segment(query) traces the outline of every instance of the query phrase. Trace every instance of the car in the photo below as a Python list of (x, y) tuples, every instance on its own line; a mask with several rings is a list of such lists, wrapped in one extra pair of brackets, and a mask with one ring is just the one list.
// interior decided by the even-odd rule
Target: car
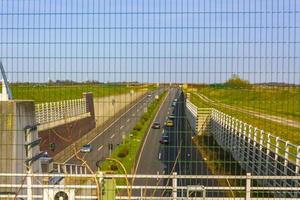
[(85, 144), (87, 145), (83, 145), (80, 150), (81, 153), (88, 153), (92, 152), (93, 148), (91, 144)]
[(152, 94), (149, 94), (146, 96), (151, 97), (152, 97)]
[(169, 143), (169, 139), (168, 135), (163, 135), (160, 140), (160, 144), (168, 144)]
[(171, 114), (168, 118), (172, 120), (173, 120), (177, 117), (173, 114)]
[(176, 102), (172, 102), (172, 107), (175, 107), (176, 106)]
[(152, 126), (153, 129), (160, 129), (161, 127), (160, 123), (158, 122), (154, 122)]
[(173, 127), (174, 125), (174, 124), (173, 120), (168, 119), (165, 124), (167, 127)]
[(176, 98), (175, 97), (174, 102), (177, 102), (179, 100)]

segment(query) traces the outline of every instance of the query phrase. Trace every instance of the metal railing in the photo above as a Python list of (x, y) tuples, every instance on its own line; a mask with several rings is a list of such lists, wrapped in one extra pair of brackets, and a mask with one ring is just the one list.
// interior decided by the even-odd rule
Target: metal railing
[(90, 173), (87, 168), (87, 167), (81, 165), (71, 164), (65, 163), (67, 164), (57, 163), (52, 163), (53, 167), (53, 170), (57, 171), (58, 173), (75, 174), (73, 175), (84, 174), (90, 174)]
[(68, 118), (73, 117), (84, 114), (88, 112), (86, 100), (87, 99), (83, 98), (81, 99), (67, 100), (55, 102), (50, 102), (38, 104), (35, 105), (36, 122), (40, 124), (44, 124)]
[[(256, 175), (270, 175), (297, 176), (299, 175), (300, 161), (300, 147), (264, 131), (250, 125), (215, 109), (212, 110), (211, 127), (212, 133), (218, 144), (224, 149), (230, 152), (234, 159), (239, 162), (244, 169)], [(299, 185), (299, 181), (285, 180), (277, 180), (271, 179), (266, 182), (271, 186), (280, 186), (291, 187)]]
[(185, 111), (185, 112), (187, 119), (188, 120), (190, 125), (194, 132), (198, 132), (199, 131), (198, 122), (198, 108), (192, 103), (188, 100), (186, 100)]
[[(37, 199), (54, 199), (50, 196), (57, 191), (62, 191), (74, 195), (74, 199), (99, 199), (99, 198), (96, 192), (98, 186), (91, 181), (86, 181), (82, 182), (82, 180), (97, 180), (101, 183), (111, 179), (118, 180), (125, 179), (134, 180), (140, 179), (150, 183), (154, 180), (172, 180), (166, 185), (159, 185), (155, 184), (151, 185), (147, 184), (147, 185), (138, 184), (132, 185), (118, 185), (113, 188), (115, 189), (105, 188), (105, 184), (100, 184), (101, 189), (103, 191), (101, 195), (106, 192), (111, 192), (115, 194), (117, 190), (120, 192), (116, 194), (115, 199), (168, 199), (172, 200), (181, 199), (233, 199), (231, 200), (244, 199), (248, 200), (251, 199), (296, 199), (300, 198), (300, 185), (290, 187), (278, 186), (270, 186), (254, 184), (258, 180), (285, 180), (300, 181), (300, 176), (253, 176), (250, 174), (243, 176), (236, 176), (190, 175), (178, 175), (175, 173), (171, 175), (142, 175), (106, 174), (101, 173), (97, 174), (74, 175), (68, 174), (55, 174), (56, 177), (60, 177), (69, 180), (60, 185), (51, 185), (46, 182), (47, 178), (53, 177), (53, 174), (17, 174), (1, 173), (0, 177), (27, 177), (43, 179), (43, 183), (32, 183), (32, 185), (19, 183), (13, 184), (0, 184), (0, 198), (12, 199), (16, 197), (16, 192), (18, 198)], [(239, 180), (241, 184), (237, 186), (229, 187), (223, 187), (216, 185), (179, 185), (180, 181), (178, 180), (188, 180), (221, 180), (219, 179)], [(232, 198), (227, 197), (225, 191), (240, 191), (242, 195)], [(279, 192), (287, 196), (276, 197), (276, 195), (271, 195)], [(32, 197), (27, 196), (29, 187), (32, 191)], [(10, 190), (10, 193), (5, 194), (4, 190)], [(167, 191), (165, 195), (161, 195), (163, 191)], [(127, 194), (128, 189), (130, 189), (130, 195)], [(293, 193), (293, 197), (286, 194)], [(260, 196), (255, 195), (259, 192)], [(149, 193), (143, 192), (147, 190)], [(151, 195), (146, 195), (150, 193)]]

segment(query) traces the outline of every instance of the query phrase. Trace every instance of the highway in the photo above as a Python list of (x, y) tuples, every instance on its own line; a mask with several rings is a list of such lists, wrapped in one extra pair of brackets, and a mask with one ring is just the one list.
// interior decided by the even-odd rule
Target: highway
[[(174, 127), (170, 128), (164, 127), (159, 130), (153, 129), (150, 131), (145, 141), (144, 147), (141, 152), (141, 159), (137, 166), (137, 174), (172, 174), (174, 171), (181, 175), (209, 175), (210, 173), (204, 161), (198, 152), (196, 148), (192, 143), (192, 139), (193, 133), (189, 126), (184, 114), (184, 96), (180, 89), (171, 89), (167, 99), (159, 111), (156, 121), (160, 121), (162, 125), (169, 115), (173, 113), (176, 117), (174, 121)], [(168, 180), (163, 181), (157, 180), (140, 180), (135, 181), (134, 185), (170, 185), (172, 181)], [(199, 180), (180, 180), (177, 185), (193, 185), (197, 184), (204, 185), (216, 185), (208, 180), (203, 181)], [(163, 132), (169, 136), (169, 144), (160, 144), (159, 141)], [(167, 196), (169, 195), (167, 191), (156, 191), (156, 195)], [(173, 109), (172, 103), (175, 98), (179, 99), (177, 104)], [(146, 195), (150, 195), (153, 194), (149, 190)]]
[[(95, 171), (97, 170), (97, 165), (99, 166), (104, 159), (110, 156), (111, 153), (115, 148), (119, 144), (123, 142), (123, 137), (131, 131), (139, 120), (145, 110), (148, 106), (154, 99), (156, 94), (160, 94), (164, 91), (161, 89), (152, 92), (151, 98), (147, 94), (138, 102), (126, 111), (123, 115), (118, 118), (107, 128), (98, 134), (96, 138), (95, 138), (89, 143), (93, 146), (93, 151), (89, 153), (82, 153), (78, 152), (78, 156), (87, 162), (87, 163), (92, 170)], [(81, 165), (82, 161), (78, 160), (75, 156), (71, 156), (66, 162), (68, 164), (74, 164)], [(113, 149), (109, 150), (109, 144), (112, 144)]]

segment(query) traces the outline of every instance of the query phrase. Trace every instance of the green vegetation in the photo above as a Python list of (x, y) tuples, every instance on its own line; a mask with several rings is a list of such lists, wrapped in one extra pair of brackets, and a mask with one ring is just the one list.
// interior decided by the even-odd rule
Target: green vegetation
[[(153, 120), (163, 100), (166, 95), (166, 91), (160, 95), (159, 99), (154, 101), (149, 105), (146, 113), (144, 113), (140, 120), (126, 138), (123, 144), (120, 144), (112, 153), (111, 157), (120, 161), (124, 166), (127, 172), (127, 173), (131, 173), (134, 169), (139, 152), (145, 136), (150, 127)], [(110, 161), (104, 161), (101, 167), (101, 171), (115, 171), (119, 173), (125, 173), (122, 169), (117, 163)]]
[[(193, 142), (197, 148), (202, 157), (206, 159), (205, 163), (212, 175), (245, 175), (246, 171), (243, 170), (238, 162), (234, 160), (230, 153), (223, 150), (217, 143), (209, 132), (210, 132), (209, 126), (207, 126), (204, 135), (199, 135), (193, 138)], [(244, 185), (243, 181), (233, 180), (218, 179), (218, 184), (225, 187), (240, 186)], [(237, 191), (229, 191), (225, 193), (227, 197), (240, 197), (242, 196), (241, 192)]]
[(256, 127), (272, 134), (281, 138), (289, 141), (299, 146), (300, 142), (300, 138), (298, 137), (300, 132), (300, 129), (285, 125), (280, 124), (266, 119), (256, 117), (249, 114), (246, 114), (239, 111), (225, 108), (223, 106), (214, 104), (208, 103), (204, 101), (200, 98), (194, 94), (191, 94), (191, 100), (196, 106), (201, 107), (211, 107), (215, 108), (240, 120), (252, 125), (254, 127)]
[(279, 116), (293, 120), (300, 121), (300, 87), (284, 87), (258, 86), (254, 86), (246, 88), (226, 87), (218, 87), (209, 86), (205, 87), (199, 88), (197, 92), (203, 94), (208, 98), (218, 103), (222, 103), (227, 105), (236, 106), (246, 109), (254, 111), (271, 115)]
[[(234, 117), (265, 131), (289, 141), (297, 145), (300, 145), (300, 139), (298, 136), (300, 132), (300, 129), (283, 123), (278, 123), (262, 117), (258, 117), (247, 113), (247, 111), (253, 111), (260, 114), (264, 114), (281, 117), (285, 119), (289, 119), (299, 123), (300, 119), (300, 106), (299, 102), (300, 98), (300, 87), (274, 86), (253, 85), (249, 87), (244, 86), (249, 83), (236, 77), (234, 77), (222, 85), (215, 85), (196, 87), (188, 90), (193, 92), (191, 92), (190, 98), (193, 103), (199, 107), (205, 108), (208, 107), (212, 107), (217, 109)], [(209, 99), (203, 99), (196, 95), (201, 94)], [(238, 87), (236, 85), (245, 85)]]
[(65, 85), (59, 84), (12, 84), (11, 87), (14, 99), (18, 99), (33, 100), (38, 103), (44, 102), (48, 102), (64, 100), (80, 98), (82, 97), (82, 93), (87, 92), (92, 92), (95, 97), (100, 97), (113, 95), (118, 94), (127, 93), (132, 90), (136, 90), (144, 88), (148, 88), (149, 87), (133, 86), (120, 85), (100, 84), (73, 84), (75, 85), (69, 84)]
[(225, 86), (232, 88), (250, 88), (251, 86), (249, 81), (241, 79), (239, 76), (235, 75), (233, 75), (225, 84)]

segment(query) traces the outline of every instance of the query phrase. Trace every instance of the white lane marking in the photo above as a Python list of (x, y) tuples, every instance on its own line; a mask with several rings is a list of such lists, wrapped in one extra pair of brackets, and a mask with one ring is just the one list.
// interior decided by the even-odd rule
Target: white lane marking
[(159, 157), (158, 155), (159, 160), (161, 160), (161, 155), (162, 155), (160, 151), (159, 153)]
[(131, 119), (128, 119), (127, 122), (130, 122)]
[(124, 128), (124, 126), (122, 126), (121, 125), (120, 130)]
[[(144, 150), (145, 145), (148, 138), (149, 134), (151, 130), (151, 128), (149, 128), (149, 129), (144, 140), (141, 150), (140, 149), (138, 160), (136, 166), (134, 175), (135, 173), (136, 175), (137, 170), (139, 166), (140, 161), (142, 156), (142, 154)], [(161, 104), (151, 124), (153, 124), (155, 121), (162, 108), (164, 104), (167, 99), (168, 95), (169, 97), (170, 92), (168, 90), (168, 93), (165, 98), (163, 102)]]
[(103, 148), (103, 145), (102, 145), (96, 150), (99, 151)]
[[(147, 96), (145, 97), (135, 104), (129, 109), (124, 113), (117, 119), (104, 130), (99, 134), (92, 139), (89, 143), (91, 143), (104, 133), (110, 128), (119, 120), (125, 115), (128, 113), (135, 107), (142, 102), (147, 98)], [(65, 164), (75, 156), (73, 155), (66, 160), (65, 161), (63, 164)], [(76, 152), (78, 153), (81, 151), (79, 150)]]
[(114, 134), (109, 138), (113, 139), (115, 136), (115, 134)]

